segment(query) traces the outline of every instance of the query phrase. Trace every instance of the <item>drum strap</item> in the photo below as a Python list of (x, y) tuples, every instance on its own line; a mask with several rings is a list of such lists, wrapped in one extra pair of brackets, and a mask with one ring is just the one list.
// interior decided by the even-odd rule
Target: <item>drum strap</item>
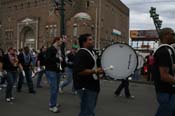
[[(96, 59), (98, 58), (96, 56), (93, 50), (92, 52), (86, 48), (81, 48), (78, 50), (84, 50), (88, 52), (90, 54), (94, 61), (95, 62), (94, 65), (93, 69), (96, 69), (97, 67)], [(96, 74), (93, 74), (93, 77), (96, 81), (98, 78)]]
[[(163, 44), (159, 46), (158, 49), (154, 52), (154, 55), (157, 50), (160, 49), (161, 47), (166, 47), (166, 49), (168, 50), (170, 57), (171, 60), (171, 63), (172, 63), (172, 67), (171, 69), (174, 77), (175, 76), (175, 74), (174, 74), (173, 64), (174, 64), (174, 62), (172, 57), (172, 55), (175, 55), (175, 52), (173, 47), (167, 44)], [(173, 87), (175, 87), (175, 85), (172, 85)], [(170, 49), (167, 48), (170, 48)], [(170, 50), (170, 49), (172, 49)]]

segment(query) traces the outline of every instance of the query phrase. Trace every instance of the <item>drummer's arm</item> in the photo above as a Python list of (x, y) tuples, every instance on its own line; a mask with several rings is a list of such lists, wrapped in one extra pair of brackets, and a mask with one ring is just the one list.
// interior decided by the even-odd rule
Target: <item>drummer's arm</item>
[(103, 73), (103, 69), (102, 68), (98, 68), (96, 69), (86, 69), (78, 73), (80, 75), (87, 75), (98, 74)]
[(174, 77), (169, 74), (169, 70), (168, 67), (159, 67), (160, 74), (161, 78), (161, 80), (167, 82), (171, 84), (175, 84), (175, 78), (172, 78)]
[(80, 75), (88, 75), (97, 74), (101, 74), (105, 71), (101, 68), (97, 68), (95, 69), (86, 69), (78, 73)]
[(90, 75), (98, 73), (95, 71), (97, 70), (88, 69), (86, 69), (78, 73), (80, 75)]

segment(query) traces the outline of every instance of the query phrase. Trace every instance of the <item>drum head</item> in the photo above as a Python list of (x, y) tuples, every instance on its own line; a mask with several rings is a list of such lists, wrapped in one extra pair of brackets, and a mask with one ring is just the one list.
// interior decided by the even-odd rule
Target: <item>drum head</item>
[(136, 53), (129, 45), (121, 43), (116, 43), (106, 48), (102, 54), (101, 60), (102, 68), (105, 69), (112, 66), (114, 68), (110, 70), (105, 70), (105, 74), (111, 77), (111, 78), (118, 79), (124, 79), (128, 77), (132, 74), (133, 74), (135, 70), (137, 67), (137, 57)]

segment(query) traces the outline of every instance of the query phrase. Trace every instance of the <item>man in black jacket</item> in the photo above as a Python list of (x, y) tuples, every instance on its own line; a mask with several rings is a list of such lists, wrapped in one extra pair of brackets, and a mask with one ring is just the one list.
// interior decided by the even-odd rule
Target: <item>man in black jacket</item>
[(17, 92), (21, 92), (23, 81), (25, 76), (29, 90), (29, 93), (36, 93), (36, 90), (35, 92), (32, 78), (32, 58), (31, 56), (29, 47), (24, 47), (24, 51), (21, 53), (20, 53), (18, 57), (21, 70), (20, 74), (19, 75), (18, 85), (17, 88)]
[(96, 105), (98, 94), (100, 90), (100, 84), (99, 79), (97, 74), (102, 73), (103, 73), (103, 70), (101, 68), (97, 68), (97, 64), (96, 60), (97, 58), (93, 50), (94, 45), (94, 41), (91, 34), (84, 34), (79, 37), (79, 41), (80, 49), (75, 56), (74, 62), (73, 75), (74, 84), (75, 88), (77, 91), (81, 101), (80, 106), (81, 107), (80, 111), (79, 116), (95, 116), (95, 112), (94, 112)]

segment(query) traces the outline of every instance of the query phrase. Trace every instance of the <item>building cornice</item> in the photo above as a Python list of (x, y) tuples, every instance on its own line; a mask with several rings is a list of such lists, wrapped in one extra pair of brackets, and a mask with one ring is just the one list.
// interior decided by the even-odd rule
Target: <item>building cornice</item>
[(107, 0), (107, 1), (120, 11), (126, 15), (129, 16), (129, 8), (119, 0)]

